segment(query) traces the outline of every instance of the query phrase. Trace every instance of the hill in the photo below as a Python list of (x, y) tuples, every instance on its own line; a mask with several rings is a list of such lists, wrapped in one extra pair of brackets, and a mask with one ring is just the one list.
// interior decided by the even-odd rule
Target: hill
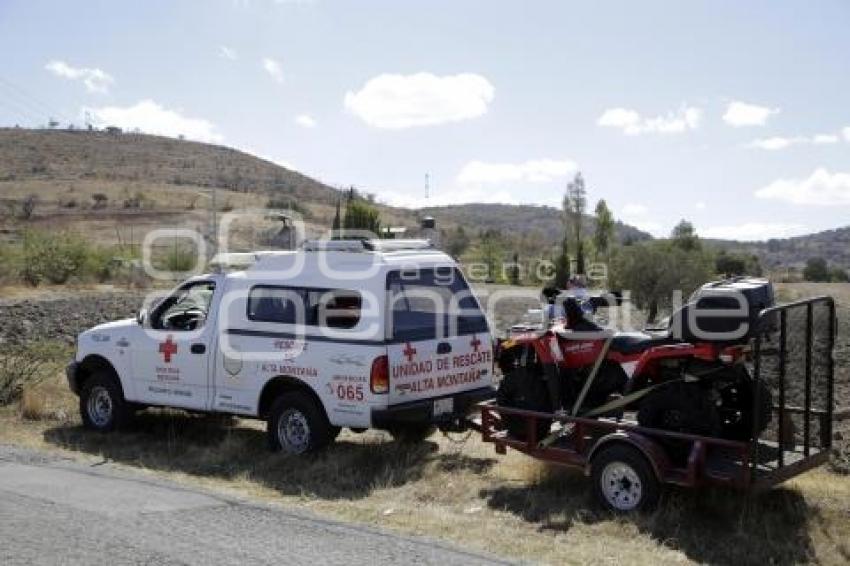
[(45, 180), (57, 181), (84, 180), (130, 181), (180, 186), (217, 187), (238, 192), (275, 192), (327, 203), (334, 203), (339, 192), (307, 176), (273, 163), (228, 147), (144, 134), (123, 133), (117, 134), (98, 131), (74, 130), (52, 130), (0, 129), (0, 181)]
[[(559, 209), (547, 206), (492, 204), (473, 203), (468, 204), (425, 208), (421, 209), (422, 214), (430, 215), (452, 224), (459, 224), (465, 222), (485, 230), (498, 230), (505, 234), (539, 234), (545, 242), (554, 243), (564, 236), (563, 212)], [(651, 238), (650, 234), (618, 221), (615, 228), (619, 241), (637, 241)], [(584, 220), (584, 230), (586, 234), (592, 234), (595, 227), (595, 219), (587, 216)]]
[[(220, 211), (243, 207), (263, 207), (272, 202), (291, 206), (304, 215), (309, 235), (318, 235), (329, 228), (337, 200), (343, 195), (338, 189), (259, 157), (227, 147), (144, 134), (78, 130), (35, 130), (0, 128), (0, 198), (8, 210), (3, 228), (10, 239), (22, 227), (8, 222), (22, 201), (35, 194), (38, 204), (27, 224), (37, 227), (69, 228), (91, 234), (100, 241), (128, 240), (128, 229), (139, 235), (154, 227), (174, 226), (202, 228), (209, 223), (210, 188), (216, 187)], [(441, 229), (449, 231), (461, 225), (473, 236), (483, 230), (500, 229), (510, 250), (514, 238), (526, 238), (544, 255), (561, 239), (563, 227), (559, 209), (524, 205), (472, 204), (412, 210), (377, 204), (384, 225), (404, 226), (415, 236), (422, 216), (433, 215)], [(648, 234), (618, 222), (617, 231), (619, 238), (635, 240), (650, 238)], [(594, 220), (590, 216), (585, 220), (588, 233), (593, 230)]]
[(828, 260), (830, 264), (850, 269), (850, 226), (839, 228), (801, 236), (781, 239), (772, 239), (762, 242), (741, 242), (725, 240), (716, 240), (711, 242), (716, 246), (723, 249), (757, 255), (762, 264), (769, 269), (784, 267), (802, 268), (809, 258), (822, 257)]
[[(308, 237), (324, 233), (330, 226), (337, 200), (343, 195), (338, 189), (280, 165), (228, 147), (142, 134), (76, 130), (33, 130), (0, 127), (0, 237), (14, 241), (25, 228), (72, 229), (102, 243), (137, 243), (149, 229), (175, 226), (209, 231), (212, 188), (216, 188), (218, 212), (247, 207), (291, 207), (304, 215)], [(524, 257), (549, 256), (563, 234), (561, 210), (545, 206), (494, 204), (468, 204), (411, 210), (374, 203), (380, 210), (383, 225), (406, 226), (409, 235), (416, 235), (422, 216), (433, 215), (442, 230), (449, 232), (461, 225), (473, 239), (471, 253), (475, 253), (475, 237), (484, 230), (498, 230), (503, 236), (505, 253), (517, 251)], [(756, 254), (768, 268), (802, 265), (809, 257), (822, 256), (837, 265), (850, 267), (850, 227), (797, 237), (759, 242), (712, 241), (717, 247)], [(652, 236), (631, 226), (617, 222), (616, 230), (619, 241), (644, 240)], [(24, 223), (20, 218), (21, 205), (31, 199), (34, 209)], [(594, 218), (585, 218), (585, 233), (592, 234)]]

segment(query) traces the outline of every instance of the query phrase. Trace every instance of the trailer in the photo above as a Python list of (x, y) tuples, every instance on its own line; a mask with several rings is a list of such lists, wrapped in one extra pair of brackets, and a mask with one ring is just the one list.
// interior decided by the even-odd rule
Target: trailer
[[(822, 296), (768, 308), (759, 313), (756, 329), (748, 349), (747, 363), (754, 379), (767, 387), (774, 401), (768, 426), (761, 432), (755, 430), (751, 441), (744, 442), (638, 426), (632, 413), (627, 412), (615, 418), (586, 418), (579, 415), (559, 415), (500, 406), (492, 401), (479, 405), (481, 414), (480, 429), (484, 441), (493, 444), (497, 453), (503, 454), (510, 448), (550, 464), (581, 469), (592, 478), (594, 495), (603, 506), (616, 512), (629, 512), (648, 509), (655, 505), (664, 487), (671, 484), (684, 487), (721, 486), (751, 491), (767, 489), (826, 462), (832, 445), (832, 426), (834, 410), (834, 371), (833, 352), (836, 330), (835, 306), (832, 297)], [(523, 438), (512, 437), (502, 422), (506, 417), (522, 419), (527, 429)], [(541, 438), (538, 425), (542, 421), (554, 422), (553, 431)], [(753, 400), (755, 412), (760, 402), (757, 393)]]

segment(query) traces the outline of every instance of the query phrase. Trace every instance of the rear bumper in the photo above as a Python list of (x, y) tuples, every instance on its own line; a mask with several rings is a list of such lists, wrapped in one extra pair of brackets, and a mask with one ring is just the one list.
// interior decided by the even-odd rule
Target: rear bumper
[[(384, 409), (373, 409), (371, 415), (372, 426), (376, 428), (390, 428), (394, 426), (430, 424), (447, 424), (465, 417), (475, 404), (495, 398), (495, 387), (488, 386), (451, 395), (429, 398), (391, 406)], [(453, 398), (453, 413), (435, 416), (433, 412), (434, 400)]]
[(66, 376), (70, 390), (75, 394), (79, 395), (79, 381), (78, 379), (80, 366), (78, 362), (72, 361), (67, 365), (65, 370)]

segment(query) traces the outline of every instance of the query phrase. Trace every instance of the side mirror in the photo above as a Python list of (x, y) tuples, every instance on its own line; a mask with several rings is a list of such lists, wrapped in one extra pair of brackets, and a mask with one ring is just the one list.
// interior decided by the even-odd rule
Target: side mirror
[(136, 320), (138, 324), (143, 326), (147, 317), (148, 313), (147, 309), (143, 308), (138, 311), (138, 312), (136, 316)]

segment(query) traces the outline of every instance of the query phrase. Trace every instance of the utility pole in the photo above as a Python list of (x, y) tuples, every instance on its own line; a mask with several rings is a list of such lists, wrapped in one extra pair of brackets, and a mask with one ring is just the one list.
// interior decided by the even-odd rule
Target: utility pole
[(217, 223), (217, 187), (215, 184), (212, 188), (212, 196), (211, 200), (212, 212), (211, 221), (212, 225), (211, 246), (213, 256), (217, 251), (218, 238)]

